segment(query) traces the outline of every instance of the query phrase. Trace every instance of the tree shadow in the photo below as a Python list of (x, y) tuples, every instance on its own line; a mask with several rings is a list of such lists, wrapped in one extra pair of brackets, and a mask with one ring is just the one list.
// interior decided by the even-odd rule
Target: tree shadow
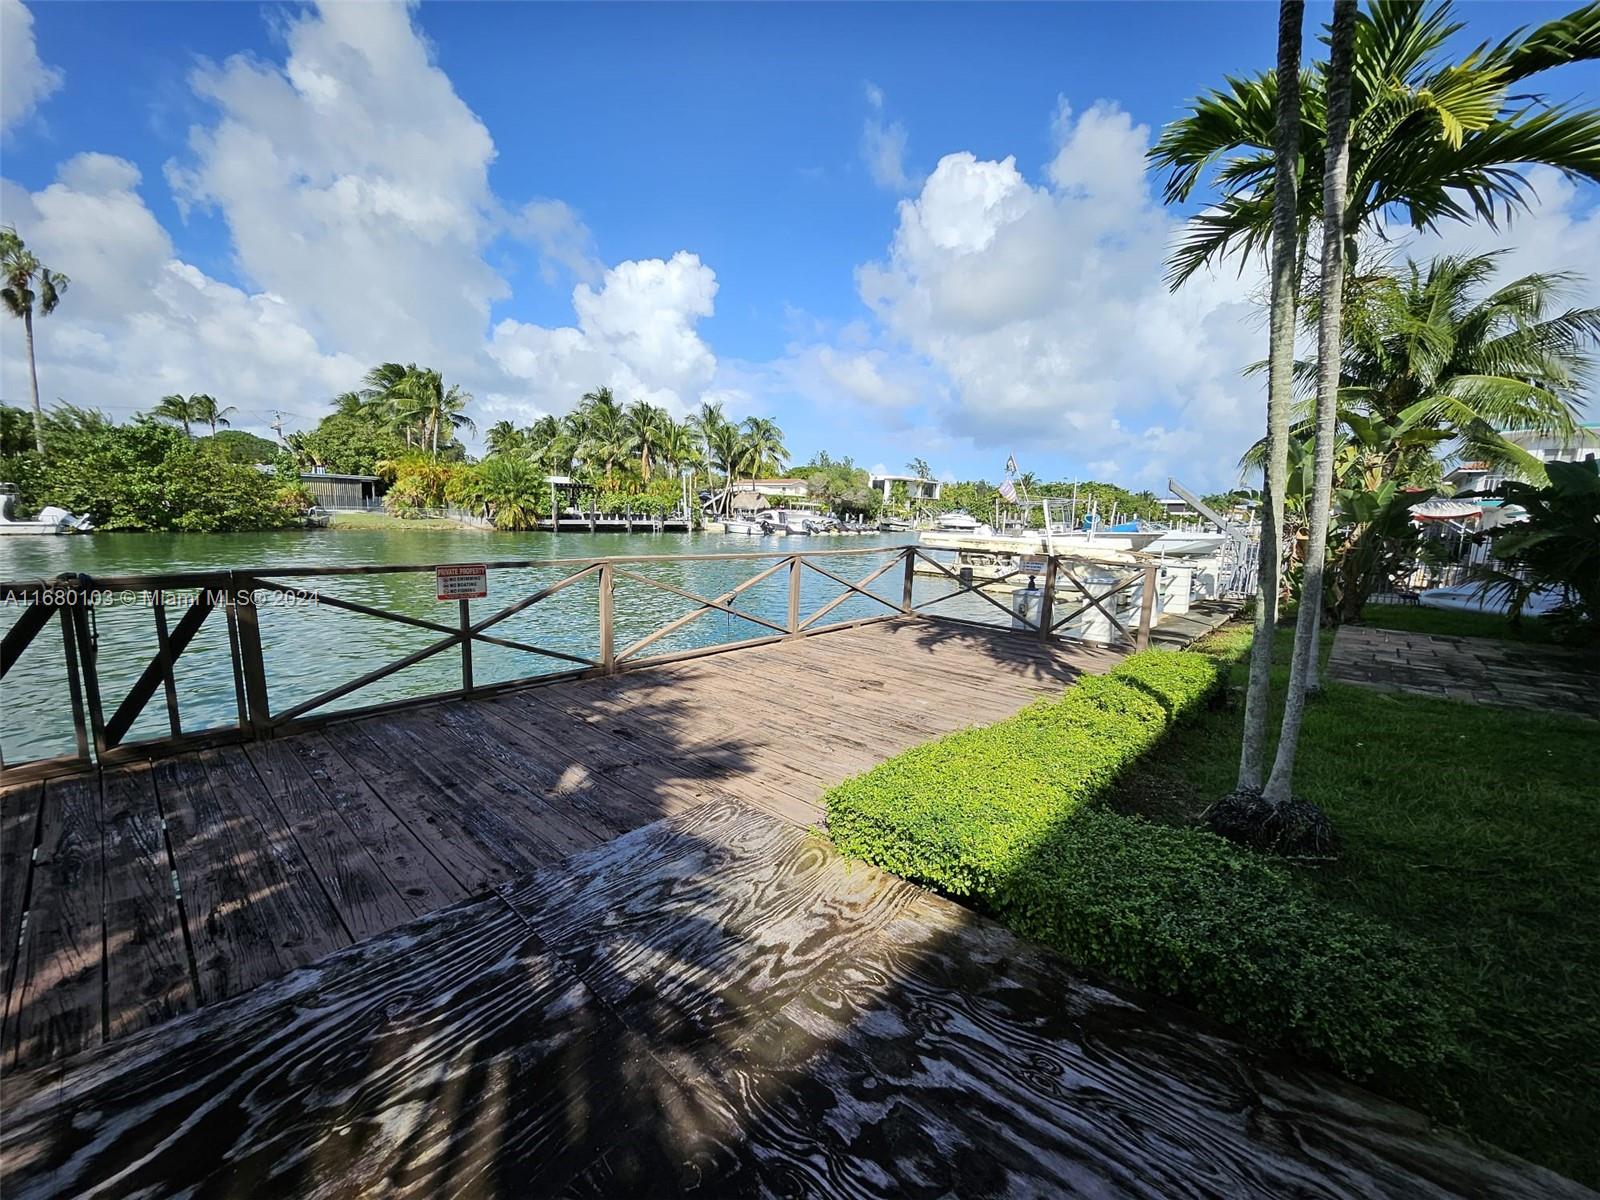
[[(7, 1196), (106, 1194), (283, 1195), (864, 1195), (1405, 1193), (1429, 1186), (1473, 1194), (1561, 1194), (1562, 1182), (1429, 1131), (1422, 1119), (1332, 1078), (1244, 1046), (1190, 1012), (1104, 983), (967, 910), (837, 854), (821, 839), (720, 789), (759, 765), (759, 737), (704, 726), (721, 679), (698, 691), (653, 670), (597, 682), (586, 700), (540, 689), (452, 707), (450, 718), (405, 714), (385, 780), (413, 779), (414, 794), (385, 801), (440, 880), (454, 880), (463, 897), (187, 1015), (24, 1075), (9, 1101), (4, 1143)], [(1016, 661), (1041, 684), (1077, 677), (980, 632), (918, 625), (887, 626), (888, 645)], [(260, 794), (242, 786), (233, 796), (278, 810), (288, 838), (259, 852), (311, 852), (282, 778), (263, 768)], [(332, 772), (368, 752), (355, 728), (315, 735), (338, 759), (306, 785), (330, 800), (349, 784)], [(348, 927), (353, 891), (313, 872), (284, 874), (286, 888), (314, 884)], [(621, 822), (650, 818), (564, 854), (578, 815)], [(493, 890), (475, 886), (492, 838), (510, 836)], [(200, 940), (228, 914), (185, 911), (187, 933)], [(345, 830), (357, 831), (354, 812), (332, 805)]]

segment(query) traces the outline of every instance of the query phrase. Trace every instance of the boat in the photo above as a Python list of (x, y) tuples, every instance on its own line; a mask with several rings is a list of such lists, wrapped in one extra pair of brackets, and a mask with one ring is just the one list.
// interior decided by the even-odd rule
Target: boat
[(9, 483), (0, 483), (0, 535), (58, 535), (93, 532), (93, 526), (89, 516), (75, 516), (65, 509), (55, 506), (45, 506), (33, 520), (18, 520), (14, 515), (17, 494), (15, 486)]
[(908, 519), (893, 517), (887, 517), (878, 522), (878, 531), (900, 533), (911, 532), (915, 531), (915, 525)]
[(803, 535), (819, 532), (823, 526), (820, 514), (816, 511), (794, 508), (775, 508), (763, 510), (755, 514), (754, 520), (760, 525), (763, 532)]
[(330, 511), (319, 505), (314, 504), (306, 511), (305, 522), (307, 528), (326, 528), (330, 525), (332, 515)]
[(763, 531), (758, 521), (748, 519), (729, 517), (722, 522), (724, 532), (731, 534), (748, 535), (760, 535)]
[(991, 532), (990, 527), (963, 511), (958, 510), (941, 514), (935, 519), (935, 527), (939, 532), (985, 535)]

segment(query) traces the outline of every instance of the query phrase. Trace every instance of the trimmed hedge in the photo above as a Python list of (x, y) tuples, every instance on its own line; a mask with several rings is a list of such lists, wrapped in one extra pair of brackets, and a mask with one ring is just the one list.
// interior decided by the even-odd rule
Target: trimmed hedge
[(1065, 818), (1100, 793), (1179, 718), (1204, 703), (1220, 684), (1220, 668), (1210, 657), (1186, 652), (1149, 651), (1127, 658), (1107, 675), (1084, 677), (1060, 699), (1035, 701), (1015, 716), (990, 726), (965, 730), (913, 748), (830, 790), (826, 797), (829, 833), (839, 848), (911, 880), (959, 897), (992, 896), (1018, 862), (1039, 849), (1045, 837)]
[(1448, 1027), (1426, 956), (1416, 945), (1381, 924), (1322, 906), (1284, 867), (1202, 831), (1148, 823), (1093, 806), (1123, 770), (1220, 686), (1219, 664), (1201, 653), (1152, 651), (1130, 657), (1107, 675), (1083, 679), (1058, 700), (1036, 702), (1011, 719), (914, 748), (827, 793), (829, 833), (842, 851), (971, 903), (1083, 965), (1183, 1001), (1256, 1037), (1330, 1062), (1354, 1077), (1395, 1076), (1438, 1066), (1448, 1043)]

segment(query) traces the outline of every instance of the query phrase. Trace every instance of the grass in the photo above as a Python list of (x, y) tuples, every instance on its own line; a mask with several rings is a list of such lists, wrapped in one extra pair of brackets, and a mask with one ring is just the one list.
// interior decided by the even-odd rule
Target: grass
[(457, 531), (475, 528), (447, 518), (428, 518), (402, 519), (381, 511), (352, 512), (336, 512), (328, 529), (329, 532), (384, 530), (447, 530)]
[(1443, 636), (1460, 636), (1548, 643), (1553, 640), (1548, 625), (1538, 618), (1525, 618), (1518, 627), (1513, 627), (1506, 616), (1491, 613), (1437, 609), (1417, 605), (1367, 604), (1362, 615), (1362, 624), (1371, 627)]
[[(1437, 982), (1454, 1013), (1452, 1060), (1444, 1075), (1444, 1112), (1469, 1132), (1593, 1186), (1600, 1181), (1600, 1005), (1600, 797), (1593, 768), (1600, 729), (1582, 718), (1486, 708), (1330, 684), (1307, 712), (1298, 759), (1296, 790), (1328, 811), (1345, 844), (1344, 858), (1334, 867), (1296, 872), (1301, 885), (1321, 901), (1409, 932), (1436, 950), (1444, 975)], [(1111, 795), (1112, 807), (1175, 825), (1193, 824), (1210, 801), (1231, 789), (1235, 779), (1241, 720), (1237, 703), (1201, 714), (1142, 759)], [(1377, 616), (1425, 625), (1425, 632), (1482, 635), (1479, 615), (1384, 607)], [(1201, 648), (1232, 664), (1234, 689), (1241, 685), (1250, 630), (1236, 625), (1213, 635)], [(1291, 632), (1279, 631), (1277, 659), (1286, 661)], [(1274, 673), (1280, 695), (1287, 670)]]

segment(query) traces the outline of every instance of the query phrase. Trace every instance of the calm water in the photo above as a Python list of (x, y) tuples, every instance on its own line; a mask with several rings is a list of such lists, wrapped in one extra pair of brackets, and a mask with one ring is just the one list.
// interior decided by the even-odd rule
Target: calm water
[[(467, 530), (392, 529), (219, 535), (103, 534), (86, 537), (0, 538), (0, 579), (25, 580), (75, 571), (100, 576), (248, 567), (284, 569), (335, 564), (416, 564), (652, 554), (676, 555), (882, 548), (881, 553), (825, 559), (822, 565), (846, 579), (860, 579), (885, 561), (906, 535), (815, 539), (695, 534), (498, 534)], [(439, 639), (438, 633), (322, 606), (275, 604), (262, 596), (260, 618), (271, 708), (275, 714)], [(5, 680), (0, 716), (0, 749), (9, 763), (72, 750), (72, 730), (58, 626), (52, 624), (35, 641)], [(178, 663), (178, 691), (185, 732), (235, 722), (237, 711), (225, 620), (214, 611)], [(573, 655), (598, 656), (597, 583), (592, 576), (491, 628), (494, 635)], [(102, 694), (108, 715), (156, 650), (152, 610), (138, 601), (98, 604), (95, 611)], [(457, 605), (435, 600), (432, 573), (283, 580), (334, 596), (453, 625)], [(618, 653), (697, 605), (662, 589), (619, 579), (615, 597), (615, 646)], [(452, 648), (336, 701), (324, 712), (460, 687), (460, 653)], [(628, 567), (636, 573), (706, 597), (719, 596), (771, 564), (751, 561), (681, 561)], [(730, 614), (711, 612), (642, 651), (651, 655), (765, 635), (769, 628)], [(488, 598), (472, 602), (476, 620), (574, 572), (573, 566), (491, 570)], [(479, 643), (472, 650), (477, 684), (571, 669), (572, 663)], [(787, 613), (787, 576), (781, 571), (733, 601), (737, 608), (782, 623)], [(802, 619), (843, 591), (836, 583), (808, 569), (803, 576)], [(128, 737), (163, 736), (169, 730), (159, 690)], [(889, 608), (857, 595), (830, 611), (823, 624), (886, 613)], [(1005, 618), (982, 602), (965, 597), (939, 607), (954, 615)], [(896, 568), (871, 585), (871, 591), (898, 605), (903, 576)], [(938, 580), (918, 582), (918, 600), (946, 593), (952, 587)], [(19, 609), (0, 609), (0, 630), (11, 628)], [(182, 613), (169, 606), (169, 625)]]

